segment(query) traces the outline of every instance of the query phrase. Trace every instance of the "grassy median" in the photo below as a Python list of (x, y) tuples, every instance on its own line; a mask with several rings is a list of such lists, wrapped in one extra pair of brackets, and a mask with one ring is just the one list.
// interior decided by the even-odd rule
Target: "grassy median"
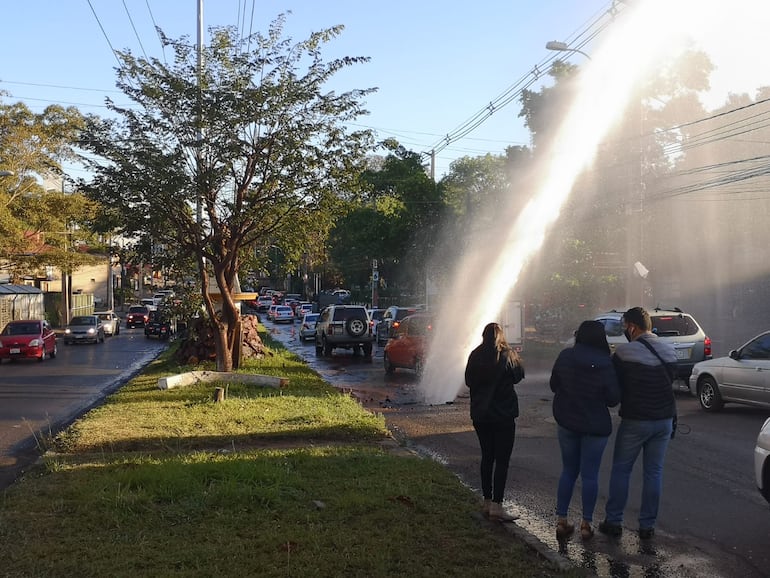
[[(299, 577), (378, 576), (550, 576), (559, 572), (498, 526), (479, 518), (479, 498), (440, 464), (391, 449), (384, 418), (365, 410), (356, 400), (328, 385), (298, 358), (262, 334), (274, 354), (248, 363), (243, 372), (288, 377), (289, 385), (280, 389), (223, 383), (199, 385), (164, 391), (157, 389), (158, 378), (193, 369), (175, 366), (168, 352), (101, 405), (54, 438), (39, 439), (46, 452), (41, 463), (2, 495), (0, 510), (0, 575), (13, 577), (110, 576), (295, 576)], [(226, 387), (226, 400), (214, 403), (214, 386)]]

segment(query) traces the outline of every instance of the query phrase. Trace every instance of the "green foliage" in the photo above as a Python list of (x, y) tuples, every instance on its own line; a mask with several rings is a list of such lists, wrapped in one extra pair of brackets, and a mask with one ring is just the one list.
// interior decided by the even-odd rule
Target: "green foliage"
[(232, 346), (237, 311), (230, 296), (244, 256), (278, 244), (289, 262), (305, 259), (305, 245), (326, 236), (342, 202), (356, 197), (364, 155), (373, 144), (369, 130), (352, 130), (350, 122), (365, 113), (360, 102), (373, 89), (356, 89), (340, 93), (326, 91), (325, 85), (340, 70), (368, 61), (366, 57), (345, 57), (324, 62), (320, 48), (342, 32), (341, 25), (310, 34), (306, 40), (294, 44), (282, 38), (285, 16), (280, 16), (266, 33), (243, 38), (235, 27), (213, 29), (211, 44), (203, 49), (203, 70), (197, 70), (195, 48), (183, 40), (166, 40), (176, 53), (173, 61), (137, 58), (129, 53), (121, 53), (117, 85), (133, 103), (130, 107), (107, 103), (118, 119), (89, 118), (84, 146), (105, 160), (92, 166), (97, 175), (88, 193), (123, 216), (122, 234), (146, 239), (139, 247), (164, 247), (166, 259), (173, 261), (192, 255), (202, 290), (212, 277), (223, 297), (221, 317), (215, 317), (213, 301), (203, 299), (211, 320), (219, 318), (217, 336), (218, 363), (228, 370), (232, 362)]
[(84, 123), (83, 118), (76, 109), (52, 105), (39, 114), (33, 113), (24, 103), (0, 104), (0, 170), (11, 171), (13, 175), (0, 177), (0, 253), (4, 258), (1, 266), (14, 277), (35, 274), (48, 265), (65, 270), (95, 262), (91, 257), (75, 250), (74, 241), (81, 241), (93, 246), (94, 239), (86, 225), (90, 217), (97, 209), (96, 204), (76, 193), (66, 194), (58, 190), (47, 190), (42, 183), (53, 178), (63, 178), (61, 162), (65, 160), (77, 160), (75, 147)]
[(432, 182), (426, 172), (420, 154), (407, 150), (392, 141), (384, 144), (392, 151), (378, 166), (370, 168), (360, 176), (367, 192), (361, 202), (352, 205), (346, 216), (338, 220), (330, 234), (329, 244), (331, 260), (351, 286), (367, 286), (370, 282), (372, 260), (377, 259), (382, 287), (399, 288), (398, 293), (421, 291), (427, 261), (439, 242), (439, 233), (445, 202), (443, 189)]

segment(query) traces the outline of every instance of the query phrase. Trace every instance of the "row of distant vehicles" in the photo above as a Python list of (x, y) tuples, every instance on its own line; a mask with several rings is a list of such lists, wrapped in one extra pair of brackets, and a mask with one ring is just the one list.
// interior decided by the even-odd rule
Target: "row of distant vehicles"
[[(56, 357), (58, 352), (56, 334), (46, 319), (28, 319), (26, 320), (13, 320), (7, 323), (0, 334), (0, 362), (7, 360), (31, 359), (41, 361)], [(73, 316), (63, 330), (61, 341), (66, 345), (77, 343), (103, 343), (107, 337), (119, 335), (121, 328), (121, 319), (113, 310), (93, 312), (93, 314)], [(152, 303), (131, 305), (126, 316), (126, 324), (127, 328), (144, 327), (146, 337), (155, 337), (165, 340), (174, 334), (173, 320), (166, 320), (158, 306), (174, 292), (165, 292), (156, 295), (151, 299)]]
[(392, 306), (384, 309), (368, 309), (361, 305), (335, 304), (327, 306), (320, 312), (313, 312), (311, 303), (298, 302), (293, 306), (284, 304), (270, 305), (267, 309), (267, 319), (277, 324), (300, 321), (299, 338), (302, 342), (314, 340), (317, 356), (331, 356), (334, 349), (347, 349), (358, 355), (371, 356), (375, 344), (384, 346), (383, 359), (385, 372), (389, 374), (400, 368), (409, 369), (421, 375), (434, 323), (434, 316), (415, 307)]

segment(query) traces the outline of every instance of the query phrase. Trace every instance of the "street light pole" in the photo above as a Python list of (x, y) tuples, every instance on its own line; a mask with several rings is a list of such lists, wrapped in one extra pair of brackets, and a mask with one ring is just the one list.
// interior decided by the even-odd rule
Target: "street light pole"
[(546, 43), (545, 48), (548, 50), (566, 52), (571, 52), (580, 54), (591, 60), (591, 57), (586, 53), (578, 49), (570, 48), (566, 43), (559, 41), (550, 41)]

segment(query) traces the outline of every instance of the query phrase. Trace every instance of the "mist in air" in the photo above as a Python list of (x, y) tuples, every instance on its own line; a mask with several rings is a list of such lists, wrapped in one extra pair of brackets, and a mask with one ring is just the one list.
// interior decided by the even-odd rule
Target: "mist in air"
[(687, 47), (687, 32), (700, 29), (705, 23), (693, 21), (693, 16), (719, 18), (713, 7), (694, 1), (645, 0), (626, 7), (604, 34), (602, 44), (591, 51), (591, 59), (582, 62), (577, 94), (549, 150), (540, 152), (541, 160), (531, 198), (522, 211), (519, 199), (510, 199), (510, 206), (495, 207), (500, 227), (467, 238), (468, 248), (451, 276), (454, 284), (443, 292), (436, 331), (419, 390), (425, 403), (438, 404), (453, 401), (464, 386), (464, 370), (468, 354), (480, 343), (483, 326), (492, 321), (500, 322), (501, 309), (509, 295), (515, 297), (520, 275), (526, 264), (537, 254), (569, 195), (578, 176), (591, 165), (598, 145), (626, 110), (638, 84), (660, 64), (674, 58)]

